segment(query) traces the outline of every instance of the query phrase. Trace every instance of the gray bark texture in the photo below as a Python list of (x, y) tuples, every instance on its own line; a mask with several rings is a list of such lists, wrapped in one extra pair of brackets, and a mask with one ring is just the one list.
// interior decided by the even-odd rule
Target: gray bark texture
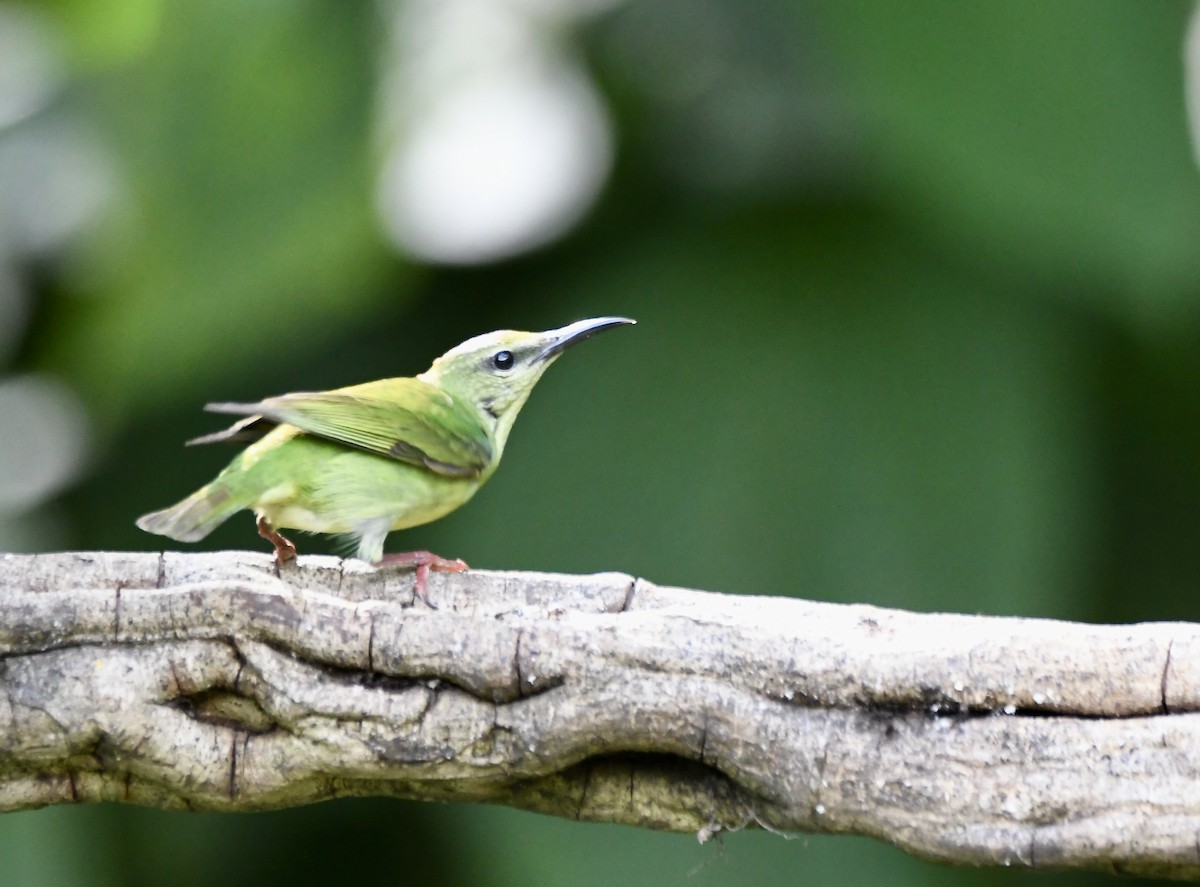
[(1027, 619), (914, 613), (782, 598), (732, 596), (659, 586), (616, 573), (582, 576), (474, 571), (429, 577), (431, 608), (413, 597), (413, 574), (324, 557), (304, 557), (279, 571), (265, 555), (226, 551), (218, 554), (82, 553), (0, 556), (0, 811), (67, 802), (117, 800), (167, 808), (238, 810), (277, 808), (354, 794), (494, 802), (572, 818), (695, 832), (702, 838), (741, 827), (870, 835), (927, 858), (969, 865), (1096, 869), (1174, 877), (1200, 877), (1200, 625), (1177, 623), (1105, 626)]

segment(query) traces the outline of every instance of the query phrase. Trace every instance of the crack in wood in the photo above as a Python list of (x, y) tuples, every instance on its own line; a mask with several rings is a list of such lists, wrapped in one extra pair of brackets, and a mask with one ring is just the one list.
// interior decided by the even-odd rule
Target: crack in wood
[(114, 643), (119, 642), (120, 638), (121, 598), (121, 594), (123, 587), (123, 583), (117, 582), (115, 589), (115, 594), (114, 613), (112, 639)]
[(595, 762), (590, 758), (583, 763), (584, 771), (579, 800), (574, 817), (577, 821), (582, 819), (583, 813), (587, 802), (588, 794), (595, 768)]
[(177, 699), (185, 695), (179, 675), (177, 663), (174, 657), (171, 657), (168, 662), (173, 687), (171, 696)]
[(826, 741), (823, 743), (815, 763), (815, 772), (812, 782), (812, 794), (808, 803), (814, 819), (819, 820), (824, 817), (826, 810), (822, 800), (825, 784), (825, 775), (828, 759), (830, 738), (826, 736)]
[(1171, 666), (1171, 661), (1174, 642), (1174, 637), (1168, 641), (1160, 688), (1161, 710), (1165, 715), (1171, 713), (1168, 701), (1168, 683)]
[(280, 722), (266, 711), (258, 698), (225, 687), (215, 686), (179, 696), (169, 701), (167, 705), (180, 711), (196, 722), (222, 727), (247, 736), (271, 734), (281, 728)]
[(375, 673), (374, 658), (374, 648), (376, 628), (376, 618), (373, 612), (370, 615), (370, 619), (367, 650), (367, 670), (371, 673)]
[(625, 595), (618, 612), (628, 612), (631, 608), (635, 592), (642, 580), (640, 578), (634, 577), (626, 589)]
[(524, 631), (523, 629), (518, 629), (516, 636), (512, 661), (515, 684), (518, 696), (522, 696), (526, 695), (525, 682), (522, 670), (521, 661), (521, 648)]
[(237, 744), (239, 736), (239, 731), (235, 728), (230, 739), (230, 761), (228, 785), (228, 794), (230, 799), (235, 799), (238, 793), (237, 788), (237, 763), (238, 759), (237, 748)]

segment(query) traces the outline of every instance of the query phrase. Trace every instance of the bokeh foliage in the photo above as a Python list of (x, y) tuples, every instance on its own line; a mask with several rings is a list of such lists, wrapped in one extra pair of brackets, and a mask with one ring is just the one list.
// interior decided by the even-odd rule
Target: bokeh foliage
[[(67, 81), (46, 115), (67, 115), (94, 134), (121, 185), (99, 221), (54, 255), (17, 265), (34, 313), (9, 372), (40, 372), (69, 383), (90, 415), (92, 460), (76, 485), (22, 519), (27, 547), (158, 548), (131, 520), (208, 480), (229, 452), (180, 449), (181, 440), (218, 427), (199, 405), (412, 373), (465, 336), (500, 327), (542, 329), (594, 314), (629, 314), (640, 324), (581, 346), (547, 375), (518, 423), (501, 471), (466, 509), (391, 544), (431, 548), (483, 567), (632, 572), (666, 584), (916, 608), (1102, 620), (1196, 619), (1200, 555), (1200, 186), (1183, 111), (1180, 47), (1190, 5), (1179, 2), (722, 2), (718, 0), (635, 0), (607, 9), (570, 35), (609, 104), (619, 145), (615, 170), (596, 208), (557, 245), (478, 269), (421, 266), (388, 247), (372, 211), (381, 26), (376, 5), (314, 0), (280, 3), (55, 0), (42, 6), (67, 59)], [(868, 840), (739, 833), (702, 849), (689, 837), (562, 822), (506, 810), (389, 803), (376, 798), (254, 816), (181, 815), (117, 807), (47, 810), (2, 818), (0, 844), (6, 884), (311, 883), (560, 884), (1018, 883), (1031, 875), (936, 868)], [(248, 517), (219, 530), (202, 547), (258, 547)], [(1088, 884), (1101, 876), (1056, 875), (1038, 881)]]

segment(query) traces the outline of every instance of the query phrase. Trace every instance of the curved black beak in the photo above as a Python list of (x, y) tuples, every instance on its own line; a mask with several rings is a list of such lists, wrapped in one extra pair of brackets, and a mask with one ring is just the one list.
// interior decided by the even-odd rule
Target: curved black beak
[(598, 317), (579, 321), (555, 330), (546, 331), (543, 335), (550, 341), (535, 357), (534, 361), (544, 361), (554, 357), (569, 347), (607, 329), (619, 326), (636, 324), (636, 320), (620, 317)]

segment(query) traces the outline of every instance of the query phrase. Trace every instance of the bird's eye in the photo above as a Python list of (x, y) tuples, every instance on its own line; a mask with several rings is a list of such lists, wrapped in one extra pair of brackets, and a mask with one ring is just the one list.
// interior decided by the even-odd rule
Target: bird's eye
[(503, 350), (498, 352), (493, 356), (492, 361), (495, 368), (499, 370), (509, 370), (514, 366), (515, 360), (514, 356), (511, 351)]

